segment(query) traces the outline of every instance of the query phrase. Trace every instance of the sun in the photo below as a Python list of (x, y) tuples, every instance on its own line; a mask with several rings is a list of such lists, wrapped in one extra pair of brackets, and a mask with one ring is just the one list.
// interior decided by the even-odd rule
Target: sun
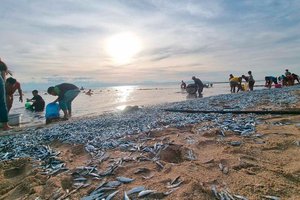
[(105, 48), (107, 52), (114, 62), (118, 64), (125, 64), (129, 63), (132, 59), (141, 49), (141, 45), (140, 41), (136, 35), (132, 33), (123, 33), (117, 34), (107, 39)]

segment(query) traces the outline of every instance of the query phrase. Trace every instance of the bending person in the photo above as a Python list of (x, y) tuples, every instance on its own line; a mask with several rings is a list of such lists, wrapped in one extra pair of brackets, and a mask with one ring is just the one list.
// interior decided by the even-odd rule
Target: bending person
[(272, 83), (277, 84), (278, 84), (277, 79), (276, 77), (270, 76), (266, 76), (265, 79), (265, 86), (269, 88), (270, 89), (272, 85)]
[(22, 93), (21, 84), (15, 79), (11, 77), (6, 79), (6, 98), (8, 113), (11, 109), (13, 104), (14, 96), (15, 91), (18, 90), (19, 96), (19, 101), (22, 102), (23, 102)]
[(72, 101), (77, 97), (80, 92), (79, 88), (76, 86), (72, 84), (68, 83), (64, 83), (54, 86), (48, 88), (47, 92), (52, 95), (54, 96), (58, 96), (58, 97), (53, 103), (59, 102), (60, 107), (63, 111), (64, 115), (64, 119), (68, 119), (72, 114)]
[(204, 86), (204, 85), (200, 79), (195, 77), (194, 75), (192, 78), (193, 81), (194, 79), (194, 82), (197, 87), (197, 89), (199, 97), (203, 96), (202, 95), (202, 93)]

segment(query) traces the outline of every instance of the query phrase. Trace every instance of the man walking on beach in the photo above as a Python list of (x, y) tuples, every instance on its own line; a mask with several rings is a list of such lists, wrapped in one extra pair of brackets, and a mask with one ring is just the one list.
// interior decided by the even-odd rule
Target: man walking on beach
[(80, 92), (79, 88), (76, 86), (72, 84), (68, 83), (63, 83), (53, 87), (53, 86), (48, 88), (47, 92), (52, 95), (54, 96), (58, 96), (58, 97), (53, 103), (59, 102), (60, 107), (63, 111), (64, 113), (64, 119), (68, 119), (72, 114), (72, 110), (71, 105), (73, 100), (77, 97)]
[(204, 86), (202, 82), (198, 77), (197, 79), (194, 75), (192, 78), (192, 80), (194, 80), (196, 87), (197, 85), (198, 96), (201, 97), (202, 95), (202, 93)]
[(6, 76), (9, 72), (7, 67), (5, 63), (1, 61), (1, 57), (0, 59), (0, 123), (2, 123), (2, 129), (4, 130), (8, 130), (11, 128), (8, 124), (8, 113), (6, 103), (6, 97), (5, 84)]

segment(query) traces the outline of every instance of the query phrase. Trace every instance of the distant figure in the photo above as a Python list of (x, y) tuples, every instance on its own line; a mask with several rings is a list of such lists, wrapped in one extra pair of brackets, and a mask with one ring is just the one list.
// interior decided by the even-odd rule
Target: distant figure
[(186, 84), (182, 79), (181, 84), (181, 89), (186, 89)]
[(37, 90), (33, 90), (32, 93), (33, 94), (33, 98), (29, 99), (26, 100), (29, 102), (33, 102), (33, 103), (30, 107), (29, 109), (36, 112), (42, 112), (44, 110), (45, 106), (45, 102), (43, 98), (39, 95)]
[(54, 96), (58, 96), (58, 97), (53, 103), (59, 102), (60, 107), (63, 111), (64, 115), (64, 119), (68, 119), (72, 114), (72, 107), (71, 105), (73, 100), (77, 97), (80, 92), (79, 88), (76, 86), (72, 84), (68, 83), (63, 83), (53, 87), (53, 86), (48, 88), (47, 92), (52, 95)]
[(231, 93), (235, 93), (236, 89), (236, 87), (238, 88), (237, 92), (239, 92), (239, 90), (242, 90), (241, 84), (242, 80), (242, 77), (234, 77), (231, 73), (229, 76), (230, 89)]
[(276, 77), (270, 76), (266, 76), (265, 79), (265, 86), (269, 88), (270, 89), (272, 85), (272, 83), (277, 84), (278, 84), (277, 79)]
[(299, 80), (299, 76), (293, 73), (292, 74), (292, 75), (294, 79), (295, 80), (299, 83), (300, 83)]
[(198, 77), (197, 79), (194, 75), (192, 78), (192, 81), (193, 79), (196, 86), (197, 86), (198, 96), (201, 97), (202, 97), (202, 93), (204, 86), (202, 82)]
[(91, 96), (93, 93), (91, 89), (90, 89), (84, 94)]
[(286, 69), (285, 72), (285, 76), (287, 76), (291, 75), (291, 71), (290, 73), (288, 69)]
[(6, 102), (6, 95), (5, 84), (6, 76), (9, 72), (7, 66), (4, 62), (1, 61), (1, 58), (0, 60), (0, 123), (2, 124), (2, 128), (4, 131), (7, 130), (13, 128), (8, 125), (8, 112)]
[(249, 74), (248, 78), (249, 90), (252, 91), (253, 91), (254, 86), (255, 82), (255, 80), (254, 79), (251, 71), (248, 71), (248, 76)]
[(80, 90), (84, 90), (84, 88), (85, 87), (81, 86)]
[(288, 86), (288, 80), (285, 75), (282, 75), (278, 77), (278, 81), (280, 81), (282, 86)]
[(13, 104), (13, 99), (15, 91), (18, 90), (19, 96), (19, 101), (22, 102), (23, 102), (22, 93), (21, 84), (15, 79), (11, 77), (6, 79), (6, 96), (7, 108), (8, 112), (9, 112)]
[(291, 72), (290, 73), (288, 69), (286, 69), (285, 72), (286, 79), (287, 81), (287, 85), (291, 86), (294, 85), (294, 81), (295, 81), (293, 76)]

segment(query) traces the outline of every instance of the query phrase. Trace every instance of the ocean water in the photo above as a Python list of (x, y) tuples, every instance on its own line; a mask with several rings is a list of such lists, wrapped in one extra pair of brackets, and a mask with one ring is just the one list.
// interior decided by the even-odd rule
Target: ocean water
[[(73, 117), (87, 117), (100, 115), (109, 112), (122, 111), (127, 106), (137, 106), (141, 107), (150, 105), (154, 105), (163, 103), (183, 101), (195, 98), (195, 97), (189, 95), (185, 90), (181, 90), (179, 85), (155, 85), (151, 86), (122, 86), (105, 88), (93, 89), (93, 94), (90, 96), (85, 94), (86, 90), (81, 92), (73, 102), (72, 106), (73, 110)], [(22, 103), (18, 101), (18, 94), (14, 98), (14, 103), (10, 114), (22, 114), (20, 126), (31, 126), (45, 123), (45, 112), (35, 113), (25, 109), (25, 102)], [(215, 84), (210, 88), (204, 88), (203, 97), (214, 96), (214, 95), (231, 93), (230, 92), (229, 84), (222, 83), (224, 84)], [(56, 99), (56, 97), (46, 94), (46, 91), (39, 91), (40, 95), (44, 98), (46, 105)], [(26, 92), (25, 90), (23, 99), (32, 98), (31, 92)]]

